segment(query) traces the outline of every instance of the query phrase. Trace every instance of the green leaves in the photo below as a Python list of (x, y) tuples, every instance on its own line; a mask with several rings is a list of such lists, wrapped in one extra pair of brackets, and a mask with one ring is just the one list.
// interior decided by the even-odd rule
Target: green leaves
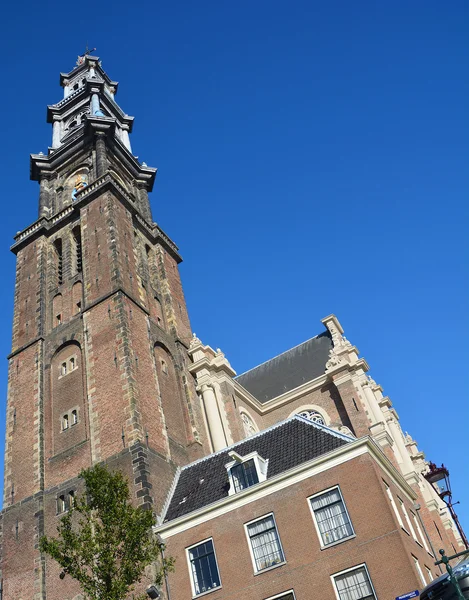
[[(110, 471), (101, 464), (81, 472), (80, 476), (85, 482), (85, 494), (78, 498), (59, 522), (57, 538), (43, 537), (40, 542), (40, 551), (48, 554), (59, 563), (64, 572), (78, 581), (88, 600), (124, 600), (141, 579), (146, 567), (157, 562), (153, 578), (156, 585), (161, 585), (165, 572), (173, 569), (173, 560), (163, 558), (164, 545), (153, 534), (151, 528), (155, 522), (151, 511), (133, 507), (131, 503), (128, 482), (121, 473)], [(134, 599), (139, 600), (147, 597), (144, 595)]]

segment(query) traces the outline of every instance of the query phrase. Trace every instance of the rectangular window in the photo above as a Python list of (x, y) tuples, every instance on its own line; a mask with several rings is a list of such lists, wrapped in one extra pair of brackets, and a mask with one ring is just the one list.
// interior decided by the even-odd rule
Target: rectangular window
[(360, 566), (342, 573), (332, 576), (336, 589), (339, 600), (376, 600), (376, 598), (368, 572), (365, 565)]
[(387, 483), (383, 481), (384, 485), (385, 485), (386, 491), (387, 494), (394, 512), (398, 522), (401, 528), (405, 529), (404, 526), (401, 516), (396, 505), (391, 491)]
[(195, 596), (216, 588), (221, 586), (219, 573), (214, 549), (213, 540), (209, 539), (197, 545), (187, 549), (193, 593)]
[(411, 533), (413, 538), (418, 542), (420, 542), (419, 541), (414, 530), (408, 514), (404, 503), (402, 499), (398, 497), (398, 501), (405, 519), (407, 526), (407, 530)]
[(60, 513), (58, 514), (65, 512), (67, 508), (66, 504), (65, 495), (60, 495), (57, 499), (57, 513)]
[(255, 571), (258, 572), (284, 562), (285, 560), (273, 514), (271, 514), (246, 525), (247, 535), (248, 535)]
[(433, 580), (433, 575), (430, 569), (426, 566), (425, 567), (427, 573), (428, 583), (431, 583)]
[(411, 515), (415, 525), (417, 531), (420, 537), (420, 539), (423, 544), (423, 546), (428, 553), (432, 556), (434, 556), (433, 555), (428, 546), (428, 544), (420, 526), (418, 517), (411, 511)]
[(288, 591), (282, 592), (283, 593), (268, 598), (264, 600), (295, 600), (296, 597), (295, 597), (293, 589)]
[(354, 536), (354, 532), (342, 496), (338, 487), (335, 488), (309, 498), (310, 504), (314, 519), (320, 538), (322, 546), (327, 546)]
[(424, 587), (427, 585), (424, 575), (417, 558), (416, 557), (412, 555), (413, 560), (417, 571), (419, 575), (421, 581)]
[(237, 492), (258, 483), (259, 479), (254, 459), (250, 459), (245, 462), (237, 464), (231, 468), (231, 473), (233, 481), (235, 492)]

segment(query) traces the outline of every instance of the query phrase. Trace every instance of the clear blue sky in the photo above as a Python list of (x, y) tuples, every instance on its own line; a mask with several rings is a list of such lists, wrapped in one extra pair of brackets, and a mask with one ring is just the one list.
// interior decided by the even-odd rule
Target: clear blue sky
[[(180, 247), (185, 260), (181, 268), (193, 328), (204, 342), (221, 348), (239, 373), (322, 331), (320, 319), (333, 311), (371, 366), (371, 374), (395, 403), (403, 427), (417, 439), (427, 458), (450, 467), (458, 512), (469, 530), (469, 494), (467, 458), (468, 402), (468, 293), (467, 284), (468, 170), (468, 41), (469, 5), (466, 0), (439, 1), (279, 2), (274, 0), (128, 3), (105, 0), (96, 3), (26, 2), (7, 3), (4, 11), (1, 109), (3, 137), (1, 156), (2, 205), (0, 262), (4, 280), (0, 316), (0, 355), (7, 356), (10, 346), (15, 263), (8, 249), (14, 233), (36, 220), (38, 183), (29, 181), (29, 152), (46, 151), (51, 139), (45, 106), (60, 100), (59, 72), (71, 70), (86, 42), (96, 47), (109, 76), (121, 82), (117, 102), (136, 119), (132, 142), (135, 155), (159, 170), (152, 202), (154, 218)], [(3, 361), (0, 384), (5, 402), (7, 362)], [(4, 429), (4, 406), (0, 412)]]

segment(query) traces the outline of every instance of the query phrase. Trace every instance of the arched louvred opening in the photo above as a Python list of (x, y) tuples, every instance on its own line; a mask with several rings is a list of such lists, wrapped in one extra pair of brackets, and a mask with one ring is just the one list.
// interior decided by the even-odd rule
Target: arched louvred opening
[(74, 274), (82, 273), (82, 250), (81, 231), (80, 226), (75, 226), (72, 231), (73, 251), (73, 258), (72, 256), (73, 264), (73, 270)]
[(184, 446), (187, 444), (186, 419), (184, 403), (182, 396), (182, 392), (177, 379), (177, 374), (172, 356), (169, 352), (163, 345), (157, 344), (154, 349), (155, 359), (163, 412), (168, 436), (170, 440)]
[(150, 315), (160, 328), (164, 330), (165, 329), (164, 318), (162, 309), (161, 304), (158, 298), (154, 296), (150, 305)]
[(72, 342), (61, 347), (52, 358), (50, 372), (51, 405), (46, 412), (51, 423), (46, 423), (46, 431), (51, 432), (46, 451), (49, 458), (58, 454), (78, 444), (86, 439), (86, 425), (83, 416), (85, 412), (85, 396), (83, 370), (83, 361), (82, 352), (79, 344)]
[(83, 286), (81, 281), (77, 281), (72, 288), (72, 314), (74, 315), (80, 313), (82, 310), (82, 304)]
[(62, 285), (63, 281), (63, 250), (62, 241), (60, 238), (55, 240), (53, 244), (55, 255), (55, 277), (56, 281), (55, 282), (57, 286)]
[(56, 327), (63, 323), (64, 319), (63, 312), (63, 299), (62, 294), (58, 294), (53, 298), (52, 305), (52, 327)]

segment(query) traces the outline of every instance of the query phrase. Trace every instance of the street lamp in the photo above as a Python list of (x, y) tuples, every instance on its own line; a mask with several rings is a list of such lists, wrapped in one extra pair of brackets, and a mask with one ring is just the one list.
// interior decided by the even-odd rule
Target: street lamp
[(444, 501), (458, 530), (466, 549), (469, 549), (469, 543), (460, 523), (454, 508), (454, 504), (458, 504), (459, 502), (452, 504), (452, 493), (448, 470), (443, 464), (439, 468), (435, 463), (429, 462), (429, 471), (424, 476), (428, 482), (434, 485), (440, 498)]

